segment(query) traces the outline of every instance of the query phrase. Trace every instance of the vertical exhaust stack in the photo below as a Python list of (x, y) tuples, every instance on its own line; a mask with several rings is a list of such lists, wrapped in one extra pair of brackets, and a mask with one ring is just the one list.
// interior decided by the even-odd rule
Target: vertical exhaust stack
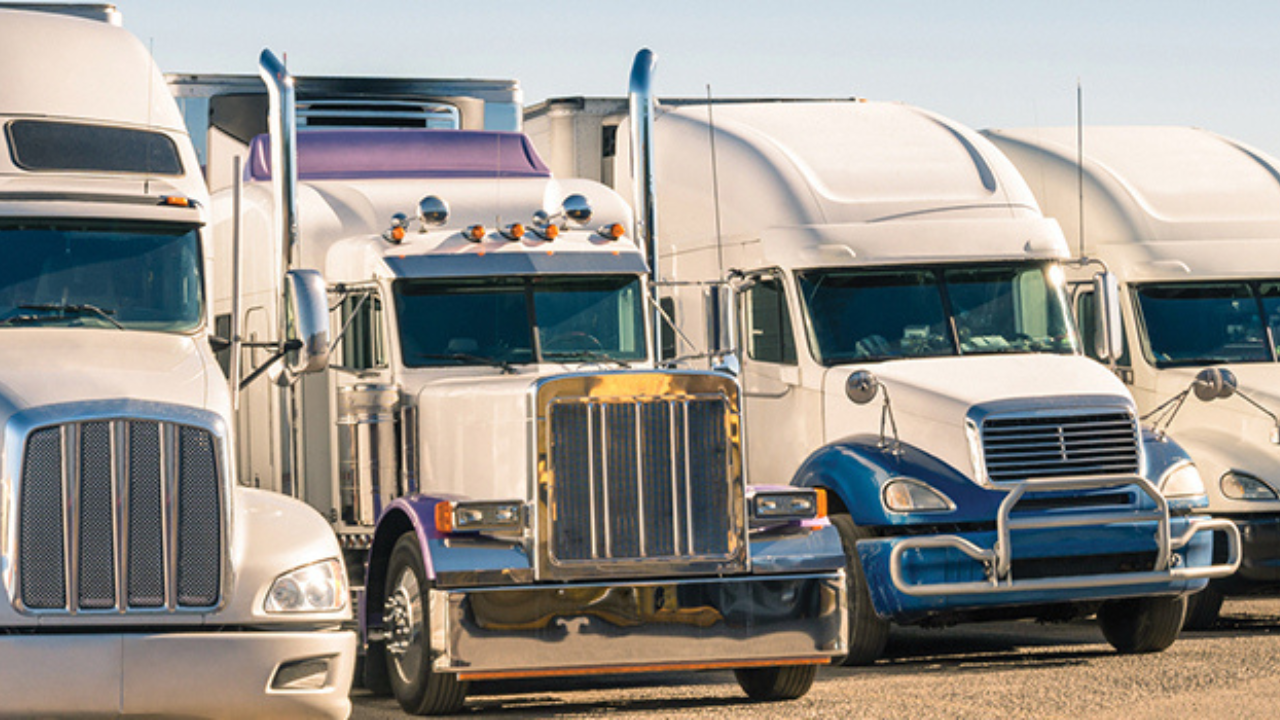
[(282, 272), (290, 270), (297, 259), (298, 230), (296, 196), (297, 175), (296, 138), (295, 83), (285, 66), (270, 50), (264, 49), (260, 57), (260, 74), (268, 91), (269, 101), (269, 129), (271, 141), (271, 172), (276, 230), (282, 255)]
[(645, 47), (636, 54), (631, 71), (628, 97), (630, 125), (631, 178), (633, 186), (633, 203), (636, 215), (635, 237), (642, 241), (651, 273), (650, 292), (653, 304), (653, 334), (656, 350), (662, 325), (662, 314), (659, 306), (657, 285), (659, 278), (657, 239), (656, 189), (653, 162), (654, 153), (652, 139), (655, 104), (651, 89), (653, 72), (656, 66), (656, 55)]

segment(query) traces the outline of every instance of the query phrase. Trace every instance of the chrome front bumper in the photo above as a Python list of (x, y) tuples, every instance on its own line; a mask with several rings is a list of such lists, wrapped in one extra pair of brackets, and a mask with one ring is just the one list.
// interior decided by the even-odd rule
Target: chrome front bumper
[(843, 654), (846, 620), (844, 571), (822, 573), (609, 584), (581, 584), (515, 588), (432, 589), (429, 597), (435, 671), (457, 673), (464, 679), (541, 676), (598, 672), (629, 672), (684, 668), (743, 667), (827, 662), (831, 657)]
[[(345, 718), (351, 713), (349, 694), (356, 650), (354, 632), (211, 632), (129, 634), (125, 633), (0, 635), (0, 717), (54, 716), (139, 716), (200, 718)], [(301, 673), (321, 669), (304, 688), (288, 689), (290, 677), (296, 678)]]
[[(1240, 533), (1230, 520), (1207, 518), (1187, 518), (1178, 523), (1186, 525), (1176, 537), (1172, 533), (1172, 521), (1166, 500), (1152, 483), (1141, 477), (1128, 476), (1117, 478), (1077, 478), (1061, 480), (1025, 482), (1013, 486), (998, 510), (996, 540), (992, 547), (985, 548), (957, 535), (920, 536), (900, 539), (893, 546), (888, 563), (893, 586), (903, 594), (919, 597), (1094, 589), (1146, 585), (1225, 577), (1235, 572), (1241, 561)], [(1151, 571), (1053, 577), (1018, 580), (1012, 574), (1014, 552), (1013, 531), (1132, 525), (1154, 523), (1155, 561)], [(1119, 510), (1012, 517), (1013, 509), (1025, 494), (1127, 487), (1139, 487), (1156, 505), (1155, 509), (1143, 511)], [(955, 549), (982, 565), (985, 580), (958, 582), (910, 582), (906, 576), (904, 557), (910, 550)], [(1196, 535), (1203, 532), (1209, 537), (1213, 531), (1222, 531), (1228, 540), (1227, 562), (1196, 567), (1184, 565), (1178, 551), (1188, 546)], [(1099, 546), (1097, 552), (1104, 553), (1108, 548)]]

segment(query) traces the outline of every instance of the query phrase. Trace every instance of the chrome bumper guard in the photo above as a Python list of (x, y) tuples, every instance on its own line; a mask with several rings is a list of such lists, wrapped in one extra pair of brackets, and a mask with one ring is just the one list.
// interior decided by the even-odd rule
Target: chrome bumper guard
[(438, 672), (457, 673), (462, 680), (582, 674), (586, 672), (642, 672), (685, 668), (742, 667), (824, 663), (845, 652), (846, 594), (843, 570), (821, 573), (666, 581), (644, 581), (625, 584), (582, 584), (507, 588), (431, 589), (429, 599), (433, 668)]
[[(910, 596), (929, 596), (1002, 593), (1041, 590), (1083, 589), (1226, 577), (1234, 573), (1241, 562), (1241, 542), (1238, 528), (1231, 520), (1210, 518), (1190, 518), (1187, 530), (1177, 537), (1171, 537), (1171, 522), (1167, 501), (1153, 484), (1144, 478), (1131, 476), (1119, 478), (1075, 478), (1047, 481), (1026, 481), (1013, 486), (1000, 507), (997, 519), (997, 540), (994, 547), (985, 549), (966, 539), (955, 535), (908, 537), (894, 545), (889, 561), (892, 582), (899, 591)], [(1012, 577), (1012, 554), (1011, 534), (1013, 530), (1093, 526), (1153, 521), (1159, 523), (1156, 532), (1157, 549), (1155, 567), (1152, 571), (1018, 580)], [(1112, 511), (1038, 517), (1011, 518), (1014, 507), (1025, 494), (1079, 490), (1116, 488), (1135, 485), (1156, 503), (1156, 509), (1147, 511)], [(909, 549), (955, 548), (985, 567), (986, 581), (927, 584), (909, 584), (903, 576), (902, 557)], [(1188, 544), (1198, 532), (1224, 531), (1228, 541), (1228, 557), (1226, 563), (1196, 568), (1177, 566), (1180, 559), (1174, 553)]]

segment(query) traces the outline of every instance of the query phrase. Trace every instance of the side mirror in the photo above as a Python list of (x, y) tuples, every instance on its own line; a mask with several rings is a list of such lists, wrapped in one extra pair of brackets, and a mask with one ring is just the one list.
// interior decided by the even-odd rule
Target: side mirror
[(1235, 394), (1238, 388), (1237, 379), (1229, 369), (1209, 367), (1202, 370), (1196, 375), (1192, 387), (1197, 398), (1206, 402), (1216, 399), (1223, 399), (1228, 398)]
[(1123, 351), (1124, 338), (1121, 318), (1119, 284), (1115, 275), (1108, 271), (1094, 275), (1093, 281), (1096, 315), (1095, 351), (1097, 356), (1104, 361), (1113, 363), (1119, 360)]
[(864, 405), (869, 403), (875, 398), (880, 387), (880, 383), (872, 372), (864, 370), (860, 370), (852, 373), (846, 381), (846, 394), (851, 401), (859, 405)]
[(329, 319), (327, 291), (323, 277), (316, 270), (291, 270), (286, 275), (286, 326), (282, 334), (289, 350), (285, 357), (285, 366), (291, 376), (317, 372), (327, 368), (329, 351)]
[(704, 297), (704, 305), (706, 313), (705, 323), (707, 331), (707, 348), (712, 355), (723, 355), (736, 352), (735, 342), (736, 312), (735, 291), (727, 284), (712, 284), (706, 291)]

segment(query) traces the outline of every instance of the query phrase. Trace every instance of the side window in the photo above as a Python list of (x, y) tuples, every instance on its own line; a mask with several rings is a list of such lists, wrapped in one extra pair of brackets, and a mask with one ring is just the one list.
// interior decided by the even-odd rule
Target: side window
[(746, 331), (745, 344), (748, 357), (756, 361), (790, 364), (796, 364), (795, 345), (785, 295), (781, 281), (777, 276), (761, 278), (743, 293), (744, 327)]
[(341, 324), (338, 330), (343, 336), (336, 350), (338, 365), (346, 369), (363, 370), (386, 367), (386, 352), (382, 316), (382, 303), (375, 290), (351, 291), (343, 300), (337, 311), (337, 319)]
[[(1097, 324), (1097, 312), (1094, 292), (1088, 289), (1084, 289), (1077, 292), (1075, 300), (1075, 317), (1083, 352), (1089, 357), (1095, 360), (1100, 360), (1097, 350), (1097, 335), (1099, 331)], [(1130, 361), (1127, 334), (1123, 334), (1124, 339), (1121, 356), (1117, 362), (1118, 366), (1129, 367)]]

